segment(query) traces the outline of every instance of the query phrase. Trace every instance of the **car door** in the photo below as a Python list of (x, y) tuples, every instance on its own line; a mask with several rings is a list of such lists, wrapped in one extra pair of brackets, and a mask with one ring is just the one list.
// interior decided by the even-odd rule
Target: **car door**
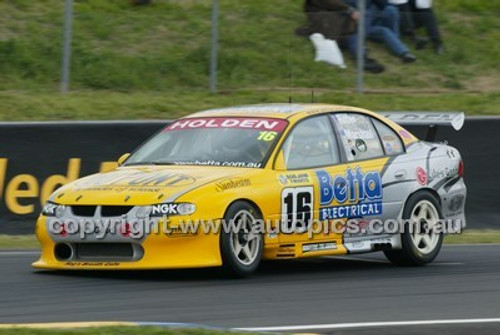
[(318, 169), (331, 169), (341, 163), (339, 147), (330, 115), (318, 115), (299, 121), (290, 132), (284, 142), (278, 155), (282, 161), (278, 169), (278, 181), (282, 185), (281, 196), (281, 226), (279, 240), (281, 244), (342, 238), (337, 235), (331, 236), (327, 232), (323, 233), (320, 227), (315, 227), (315, 233), (311, 235), (311, 226), (319, 217), (318, 206), (320, 198), (318, 178), (314, 172)]

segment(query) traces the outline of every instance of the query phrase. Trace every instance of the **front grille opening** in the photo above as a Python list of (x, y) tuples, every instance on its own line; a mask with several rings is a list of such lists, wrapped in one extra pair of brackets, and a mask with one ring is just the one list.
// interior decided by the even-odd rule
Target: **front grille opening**
[(82, 205), (73, 205), (75, 206), (71, 206), (72, 213), (77, 216), (88, 217), (93, 217), (95, 213), (96, 209), (96, 206)]
[(82, 260), (101, 259), (124, 260), (132, 260), (134, 256), (134, 249), (132, 243), (77, 243), (77, 258)]
[(126, 214), (134, 207), (132, 206), (102, 206), (101, 209), (101, 215), (104, 217), (110, 217), (121, 216)]

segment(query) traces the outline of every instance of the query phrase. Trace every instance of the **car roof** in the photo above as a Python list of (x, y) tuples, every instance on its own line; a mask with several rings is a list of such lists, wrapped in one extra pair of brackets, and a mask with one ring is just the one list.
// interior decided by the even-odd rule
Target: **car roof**
[(225, 117), (229, 116), (234, 117), (240, 116), (245, 117), (251, 116), (256, 117), (270, 118), (289, 119), (293, 117), (301, 118), (313, 114), (318, 114), (339, 111), (354, 111), (373, 114), (374, 113), (364, 109), (348, 106), (324, 104), (300, 104), (296, 103), (282, 104), (277, 103), (275, 104), (262, 104), (248, 105), (211, 109), (189, 115), (187, 118), (202, 117)]

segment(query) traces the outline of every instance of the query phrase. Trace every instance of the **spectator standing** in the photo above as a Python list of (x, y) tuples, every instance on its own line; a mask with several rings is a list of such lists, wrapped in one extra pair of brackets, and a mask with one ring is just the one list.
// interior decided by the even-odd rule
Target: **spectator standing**
[(445, 49), (443, 45), (438, 23), (432, 6), (432, 0), (389, 0), (389, 3), (397, 7), (401, 15), (401, 29), (404, 35), (408, 36), (414, 40), (417, 49), (423, 49), (427, 43), (428, 40), (417, 36), (417, 29), (421, 28), (425, 28), (428, 36), (432, 43), (437, 54), (443, 54)]

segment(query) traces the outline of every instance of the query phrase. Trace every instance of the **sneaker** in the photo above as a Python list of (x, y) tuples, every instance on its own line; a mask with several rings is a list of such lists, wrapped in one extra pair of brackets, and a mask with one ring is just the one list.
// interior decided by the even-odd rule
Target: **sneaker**
[(372, 58), (367, 57), (365, 58), (364, 69), (365, 71), (377, 74), (381, 73), (385, 71), (385, 67), (381, 64), (376, 61), (376, 60)]
[(416, 61), (417, 59), (414, 55), (409, 52), (407, 52), (400, 56), (400, 57), (404, 63), (412, 63)]

